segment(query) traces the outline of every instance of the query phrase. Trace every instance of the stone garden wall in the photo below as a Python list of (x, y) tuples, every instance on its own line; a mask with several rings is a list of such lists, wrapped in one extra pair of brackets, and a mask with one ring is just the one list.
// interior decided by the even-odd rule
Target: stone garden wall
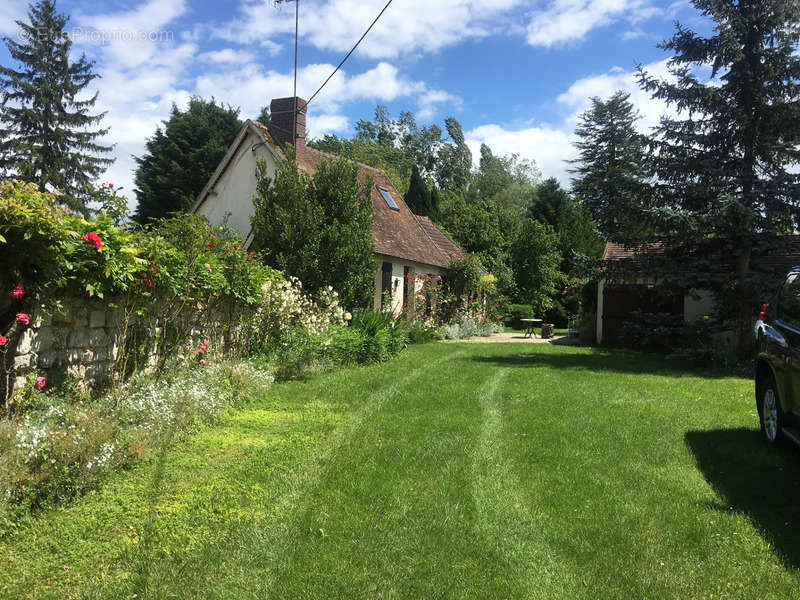
[(21, 329), (16, 346), (6, 367), (11, 367), (14, 376), (13, 385), (18, 389), (24, 382), (24, 373), (62, 370), (68, 375), (91, 385), (108, 378), (113, 371), (119, 357), (124, 326), (124, 311), (119, 308), (109, 308), (95, 301), (75, 299), (63, 301), (60, 309), (35, 308), (28, 326), (17, 325)]
[[(38, 307), (31, 312), (29, 324), (16, 323), (9, 338), (16, 339), (16, 346), (8, 349), (5, 358), (5, 371), (8, 376), (7, 383), (14, 390), (21, 389), (30, 373), (49, 378), (57, 373), (77, 380), (85, 388), (95, 386), (124, 371), (153, 369), (159, 362), (159, 338), (164, 320), (159, 315), (168, 314), (170, 322), (180, 330), (183, 343), (191, 344), (208, 337), (218, 349), (231, 342), (231, 335), (237, 330), (231, 323), (240, 323), (243, 313), (235, 315), (208, 308), (187, 307), (178, 311), (164, 307), (162, 312), (151, 306), (149, 321), (144, 322), (113, 303), (80, 298), (62, 300), (58, 308)], [(161, 350), (165, 355), (176, 350), (174, 344), (171, 350)]]

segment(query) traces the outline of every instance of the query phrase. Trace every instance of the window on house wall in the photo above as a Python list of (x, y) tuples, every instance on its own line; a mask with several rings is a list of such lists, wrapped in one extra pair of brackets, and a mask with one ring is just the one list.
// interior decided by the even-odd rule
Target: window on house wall
[(398, 206), (391, 196), (390, 192), (385, 188), (380, 186), (376, 186), (379, 191), (383, 197), (389, 207), (393, 210), (400, 211)]
[(405, 310), (408, 304), (409, 290), (410, 285), (414, 285), (409, 282), (410, 267), (404, 266), (404, 271), (402, 283), (403, 283), (403, 309)]
[(381, 292), (381, 308), (385, 310), (387, 301), (391, 302), (392, 286), (392, 262), (382, 262), (382, 269)]

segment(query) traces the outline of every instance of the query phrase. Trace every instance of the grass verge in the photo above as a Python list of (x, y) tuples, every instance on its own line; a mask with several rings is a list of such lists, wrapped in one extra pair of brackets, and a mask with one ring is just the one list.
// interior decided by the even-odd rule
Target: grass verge
[(0, 579), (1, 597), (194, 598), (676, 598), (787, 598), (800, 589), (800, 537), (791, 534), (800, 517), (797, 495), (800, 470), (798, 451), (771, 452), (758, 439), (750, 380), (681, 369), (676, 363), (635, 353), (543, 344), (433, 344), (413, 347), (392, 363), (338, 371), (273, 387), (267, 394), (130, 472), (117, 474), (102, 490), (24, 524), (19, 533), (0, 542), (0, 552), (8, 558)]

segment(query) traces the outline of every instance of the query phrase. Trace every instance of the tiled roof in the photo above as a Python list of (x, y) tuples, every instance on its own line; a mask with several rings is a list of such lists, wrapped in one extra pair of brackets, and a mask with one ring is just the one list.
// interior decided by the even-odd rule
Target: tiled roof
[(602, 260), (619, 260), (634, 259), (639, 255), (663, 254), (665, 247), (665, 242), (641, 242), (628, 245), (612, 242), (607, 242)]
[[(750, 271), (768, 273), (785, 272), (796, 266), (800, 266), (800, 235), (778, 237), (773, 248), (757, 248), (753, 251), (750, 262)], [(611, 242), (607, 243), (603, 257), (605, 261), (630, 261), (633, 268), (635, 263), (642, 258), (663, 255), (669, 250), (678, 247), (669, 246), (664, 241), (623, 244)], [(734, 267), (734, 256), (732, 252), (727, 252), (712, 240), (708, 240), (706, 247), (714, 248), (708, 256), (713, 260), (712, 270), (719, 273), (732, 271)]]
[[(368, 176), (372, 178), (371, 198), (373, 203), (373, 235), (376, 253), (424, 264), (446, 268), (450, 262), (450, 254), (456, 251), (462, 256), (463, 252), (432, 223), (429, 223), (438, 234), (436, 242), (428, 232), (430, 228), (421, 223), (421, 218), (413, 214), (404, 201), (402, 197), (382, 170), (360, 163), (356, 163), (360, 169), (358, 178), (361, 183), (366, 183)], [(321, 162), (328, 160), (338, 160), (340, 157), (307, 146), (297, 161), (300, 168), (310, 174), (314, 173)], [(378, 186), (387, 189), (400, 210), (394, 210), (389, 207), (379, 191)], [(270, 143), (275, 142), (266, 127), (254, 121), (254, 124)], [(274, 143), (273, 148), (282, 153), (278, 145)]]
[(257, 121), (251, 121), (252, 125), (254, 126), (270, 145), (281, 158), (285, 159), (285, 155), (282, 149), (270, 133), (268, 128), (259, 122)]
[(426, 233), (445, 256), (451, 259), (464, 259), (464, 254), (461, 248), (449, 237), (437, 227), (435, 223), (426, 216), (416, 215), (417, 219)]

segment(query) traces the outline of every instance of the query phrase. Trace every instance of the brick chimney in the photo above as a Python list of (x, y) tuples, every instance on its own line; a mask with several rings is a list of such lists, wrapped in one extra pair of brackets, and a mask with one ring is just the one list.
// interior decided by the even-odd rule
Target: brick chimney
[(296, 98), (297, 106), (296, 131), (293, 137), (292, 130), (294, 117), (295, 103), (295, 97), (286, 97), (288, 98), (272, 99), (270, 106), (270, 122), (269, 131), (276, 141), (283, 146), (288, 143), (294, 144), (297, 158), (301, 158), (305, 151), (306, 119), (306, 101), (300, 98)]

